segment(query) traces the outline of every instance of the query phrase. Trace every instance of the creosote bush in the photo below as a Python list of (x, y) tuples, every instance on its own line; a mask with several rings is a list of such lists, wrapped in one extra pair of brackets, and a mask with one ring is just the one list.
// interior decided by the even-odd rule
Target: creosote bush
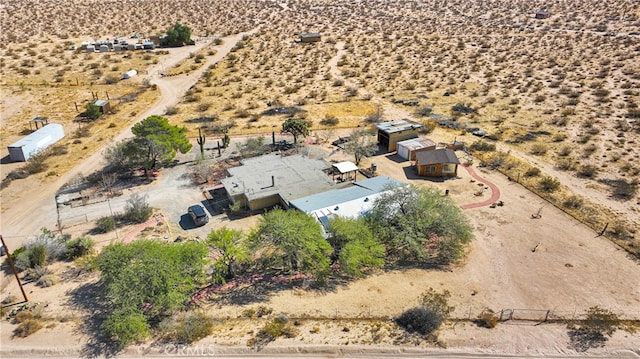
[(538, 183), (538, 187), (542, 190), (546, 192), (553, 192), (559, 188), (560, 186), (560, 182), (552, 177), (546, 176), (542, 178), (541, 178)]
[(191, 311), (187, 312), (180, 312), (166, 319), (160, 324), (160, 328), (162, 331), (165, 339), (182, 344), (189, 344), (211, 335), (213, 328), (214, 322), (212, 318), (207, 316), (204, 312), (198, 311)]
[(446, 290), (441, 293), (436, 292), (433, 288), (430, 288), (419, 297), (420, 305), (409, 309), (404, 312), (398, 317), (394, 319), (395, 322), (409, 332), (416, 332), (423, 335), (429, 334), (439, 328), (442, 323), (455, 308), (448, 305), (448, 300), (451, 294)]
[(105, 217), (100, 217), (96, 222), (96, 226), (93, 230), (97, 233), (107, 233), (115, 229), (116, 225), (116, 221), (110, 216), (103, 216)]
[(478, 316), (478, 317), (476, 322), (481, 326), (491, 329), (496, 327), (498, 323), (499, 318), (493, 310), (489, 309), (488, 309), (484, 311)]
[(470, 145), (470, 149), (473, 151), (478, 151), (482, 152), (495, 151), (496, 147), (494, 144), (489, 143), (485, 141), (480, 140), (474, 142)]
[(147, 196), (142, 196), (136, 193), (131, 196), (127, 201), (127, 204), (125, 208), (125, 212), (122, 216), (123, 220), (135, 223), (143, 223), (151, 217), (153, 210), (149, 205), (147, 201)]

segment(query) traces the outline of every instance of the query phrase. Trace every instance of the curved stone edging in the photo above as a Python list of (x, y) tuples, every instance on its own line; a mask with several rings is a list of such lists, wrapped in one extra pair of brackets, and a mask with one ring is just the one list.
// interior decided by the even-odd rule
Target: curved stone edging
[(460, 206), (463, 209), (470, 209), (477, 208), (490, 205), (496, 202), (500, 197), (500, 190), (496, 185), (489, 181), (481, 177), (469, 166), (461, 166), (476, 180), (487, 185), (491, 189), (492, 193), (491, 197), (487, 200), (480, 202), (472, 203)]

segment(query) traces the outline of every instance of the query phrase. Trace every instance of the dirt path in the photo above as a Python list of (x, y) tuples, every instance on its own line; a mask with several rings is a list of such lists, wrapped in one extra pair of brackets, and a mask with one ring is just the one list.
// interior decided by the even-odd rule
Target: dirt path
[[(12, 204), (11, 208), (2, 214), (1, 220), (3, 237), (8, 241), (9, 248), (17, 248), (26, 237), (36, 234), (41, 227), (56, 228), (57, 214), (54, 196), (58, 189), (77, 176), (89, 174), (103, 166), (102, 155), (105, 148), (117, 142), (130, 137), (132, 124), (98, 150), (56, 181), (49, 184), (41, 184), (37, 189), (30, 192), (27, 200)], [(166, 107), (176, 105), (187, 90), (196, 83), (202, 74), (211, 65), (223, 59), (243, 36), (255, 33), (258, 27), (250, 31), (223, 38), (223, 43), (218, 47), (215, 55), (208, 58), (207, 62), (196, 71), (190, 74), (166, 78), (161, 78), (158, 73), (159, 65), (149, 71), (152, 75), (149, 82), (156, 85), (161, 94), (160, 99), (147, 110), (138, 117), (139, 121), (149, 116), (163, 114)], [(204, 42), (195, 48), (190, 47), (170, 50), (173, 54), (164, 61), (166, 65), (177, 64), (189, 57), (192, 52), (211, 45), (211, 42)]]
[(496, 185), (489, 181), (481, 177), (476, 173), (474, 169), (469, 166), (462, 166), (474, 179), (485, 184), (490, 188), (492, 192), (492, 196), (488, 199), (484, 201), (475, 203), (467, 204), (460, 207), (463, 209), (469, 209), (482, 207), (490, 205), (496, 202), (500, 197), (500, 190)]

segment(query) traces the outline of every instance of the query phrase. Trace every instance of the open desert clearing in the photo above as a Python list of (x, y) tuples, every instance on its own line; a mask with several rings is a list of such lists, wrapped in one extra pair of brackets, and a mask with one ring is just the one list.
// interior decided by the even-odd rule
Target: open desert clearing
[[(214, 334), (197, 343), (244, 354), (249, 333), (264, 323), (238, 318), (244, 309), (264, 305), (302, 320), (300, 337), (271, 342), (264, 353), (293, 352), (304, 346), (336, 353), (359, 354), (413, 347), (387, 319), (414, 305), (418, 295), (429, 287), (451, 290), (455, 321), (439, 332), (441, 350), (421, 341), (418, 352), (483, 353), (487, 355), (566, 356), (578, 354), (569, 344), (566, 325), (507, 322), (490, 331), (469, 322), (485, 309), (513, 310), (513, 317), (537, 321), (544, 317), (572, 319), (594, 305), (614, 311), (624, 319), (640, 318), (640, 271), (636, 260), (596, 231), (611, 221), (614, 235), (630, 235), (619, 240), (633, 241), (638, 227), (637, 104), (638, 70), (637, 4), (622, 0), (606, 6), (596, 2), (556, 5), (552, 19), (534, 20), (530, 3), (497, 1), (493, 8), (453, 1), (446, 10), (434, 3), (362, 4), (295, 2), (249, 2), (244, 6), (224, 1), (199, 10), (198, 2), (174, 4), (143, 1), (130, 4), (163, 24), (150, 29), (127, 17), (119, 27), (125, 32), (152, 32), (186, 17), (203, 37), (193, 46), (131, 60), (94, 54), (81, 56), (65, 55), (65, 47), (87, 37), (86, 32), (62, 17), (46, 23), (38, 12), (29, 18), (19, 2), (1, 8), (3, 25), (11, 11), (14, 27), (2, 35), (13, 40), (22, 35), (28, 42), (2, 45), (2, 144), (19, 139), (28, 119), (57, 108), (72, 127), (73, 102), (88, 96), (75, 94), (62, 101), (49, 101), (61, 83), (85, 82), (88, 90), (120, 96), (144, 89), (133, 103), (119, 102), (119, 110), (91, 128), (89, 137), (77, 144), (67, 141), (68, 154), (50, 159), (50, 172), (14, 181), (2, 190), (2, 235), (14, 246), (43, 227), (56, 228), (54, 194), (64, 183), (101, 167), (101, 148), (130, 135), (129, 128), (139, 119), (171, 111), (170, 122), (185, 126), (193, 137), (203, 117), (210, 137), (217, 137), (216, 128), (229, 125), (232, 136), (271, 132), (284, 118), (261, 115), (273, 104), (303, 108), (315, 131), (332, 131), (336, 136), (348, 134), (354, 126), (369, 126), (365, 119), (377, 113), (385, 120), (406, 118), (425, 123), (432, 121), (421, 109), (455, 121), (457, 130), (436, 129), (427, 136), (441, 142), (477, 140), (463, 128), (481, 128), (497, 139), (498, 149), (557, 179), (564, 185), (559, 198), (580, 195), (588, 228), (496, 171), (472, 165), (478, 175), (496, 186), (505, 205), (494, 208), (483, 206), (464, 210), (473, 223), (475, 238), (464, 261), (446, 270), (392, 269), (321, 292), (305, 289), (247, 287), (238, 292), (218, 293), (203, 303), (208, 313), (220, 321)], [(91, 275), (76, 281), (70, 278), (48, 289), (27, 285), (31, 299), (48, 303), (53, 324), (26, 339), (11, 338), (12, 323), (1, 322), (3, 355), (26, 355), (28, 349), (41, 354), (70, 350), (71, 355), (85, 353), (94, 340), (80, 323), (91, 314), (87, 306), (74, 302), (71, 292), (98, 279)], [(398, 162), (384, 155), (366, 160), (364, 166), (375, 161), (380, 173), (408, 182), (448, 189), (452, 198), (464, 208), (489, 199), (493, 190), (474, 197), (478, 185), (462, 167), (458, 179), (434, 183), (412, 177), (408, 162)], [(175, 186), (184, 194), (193, 186), (180, 176), (196, 153), (179, 157), (185, 164), (163, 171), (160, 179), (135, 191), (157, 193), (154, 204), (165, 214), (165, 220), (175, 227), (176, 203), (194, 201), (201, 194), (197, 186), (184, 198), (163, 199), (161, 193)], [(604, 348), (590, 349), (589, 355), (639, 357), (637, 333), (617, 331)], [(127, 69), (132, 65), (144, 67), (145, 74), (129, 85), (106, 85), (107, 77)], [(294, 44), (297, 32), (322, 31), (323, 41), (314, 45)], [(95, 38), (109, 36), (114, 21), (92, 22), (89, 32)], [(497, 168), (512, 178), (526, 171), (507, 162)], [(132, 348), (129, 353), (165, 353), (152, 343)], [(3, 277), (3, 294), (17, 294), (14, 282)], [(82, 70), (70, 77), (71, 69), (55, 74), (65, 61)], [(28, 23), (45, 22), (46, 41)], [(187, 71), (174, 77), (158, 77), (173, 67)], [(325, 118), (339, 119), (335, 129), (319, 124)], [(20, 165), (2, 162), (2, 177)], [(245, 228), (256, 222), (215, 222)], [(631, 190), (620, 197), (614, 195), (622, 183)], [(102, 245), (111, 242), (113, 234), (95, 238)], [(201, 53), (205, 63), (188, 64)], [(338, 151), (329, 159), (350, 159)], [(42, 9), (56, 8), (57, 2), (45, 2)], [(538, 176), (521, 182), (534, 187)], [(181, 10), (169, 12), (158, 10), (174, 5)], [(91, 229), (89, 224), (72, 229), (79, 232)], [(468, 113), (453, 109), (463, 103)], [(81, 9), (83, 4), (71, 2), (67, 5)], [(599, 212), (592, 202), (611, 212)], [(134, 228), (122, 228), (121, 237)], [(56, 267), (62, 274), (67, 263)], [(89, 11), (100, 13), (100, 6)]]

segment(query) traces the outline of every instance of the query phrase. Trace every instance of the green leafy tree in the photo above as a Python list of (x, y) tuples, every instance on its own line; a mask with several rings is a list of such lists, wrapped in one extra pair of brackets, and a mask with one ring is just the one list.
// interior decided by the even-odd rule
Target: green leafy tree
[(335, 217), (329, 221), (330, 231), (329, 242), (332, 246), (334, 250), (334, 259), (337, 259), (343, 272), (349, 275), (357, 277), (361, 277), (365, 270), (369, 269), (382, 267), (384, 263), (385, 249), (383, 245), (374, 237), (365, 220), (361, 218), (357, 219), (346, 219), (339, 217)]
[(266, 266), (280, 268), (287, 270), (309, 272), (319, 279), (324, 278), (328, 274), (331, 251), (331, 245), (323, 238), (320, 224), (307, 214), (297, 211), (285, 211), (281, 209), (275, 209), (268, 212), (261, 217), (257, 228), (250, 238), (252, 247), (261, 253), (263, 262)]
[(85, 116), (91, 120), (95, 120), (102, 116), (102, 113), (99, 106), (98, 106), (93, 103), (87, 103), (85, 109)]
[(166, 33), (165, 43), (169, 46), (182, 46), (186, 43), (191, 42), (191, 29), (188, 27), (183, 25), (178, 22), (176, 22), (173, 27), (168, 29)]
[(462, 257), (464, 253), (465, 245), (472, 239), (472, 231), (468, 220), (457, 205), (447, 196), (443, 196), (439, 191), (429, 188), (413, 186), (402, 186), (386, 192), (376, 199), (372, 208), (366, 216), (367, 221), (373, 230), (374, 234), (386, 247), (390, 257), (401, 262), (414, 263), (448, 264)]
[(364, 157), (368, 157), (374, 154), (378, 148), (377, 141), (375, 137), (370, 131), (366, 130), (355, 130), (349, 137), (348, 141), (345, 145), (345, 150), (346, 152), (354, 155), (356, 165), (359, 165), (361, 161)]
[(170, 243), (148, 240), (139, 240), (129, 244), (118, 243), (107, 246), (97, 258), (98, 267), (101, 272), (101, 278), (104, 284), (105, 296), (114, 313), (122, 310), (127, 313), (139, 311), (148, 319), (156, 319), (170, 314), (174, 311), (182, 308), (188, 302), (197, 285), (204, 277), (203, 269), (207, 252), (206, 245), (197, 242), (177, 243)]
[(303, 136), (305, 137), (309, 135), (309, 124), (306, 120), (297, 118), (289, 118), (283, 123), (282, 128), (282, 132), (287, 132), (292, 134), (294, 138), (294, 144), (297, 144), (297, 140), (298, 136)]
[[(192, 146), (187, 137), (185, 128), (171, 125), (166, 118), (155, 115), (146, 118), (133, 126), (132, 131), (136, 138), (132, 144), (133, 149), (144, 150), (142, 153), (146, 159), (144, 163), (145, 170), (154, 168), (158, 162), (169, 162), (175, 158), (177, 151), (181, 153), (186, 153), (190, 150)], [(138, 154), (135, 158), (139, 158), (142, 155)], [(132, 155), (129, 151), (127, 155)]]
[(249, 254), (247, 244), (246, 246), (244, 235), (242, 231), (230, 229), (224, 227), (210, 232), (207, 239), (207, 243), (215, 247), (221, 251), (221, 257), (215, 263), (213, 276), (216, 281), (223, 282), (231, 278), (235, 275), (234, 271), (234, 267), (239, 264), (246, 263), (249, 259)]

